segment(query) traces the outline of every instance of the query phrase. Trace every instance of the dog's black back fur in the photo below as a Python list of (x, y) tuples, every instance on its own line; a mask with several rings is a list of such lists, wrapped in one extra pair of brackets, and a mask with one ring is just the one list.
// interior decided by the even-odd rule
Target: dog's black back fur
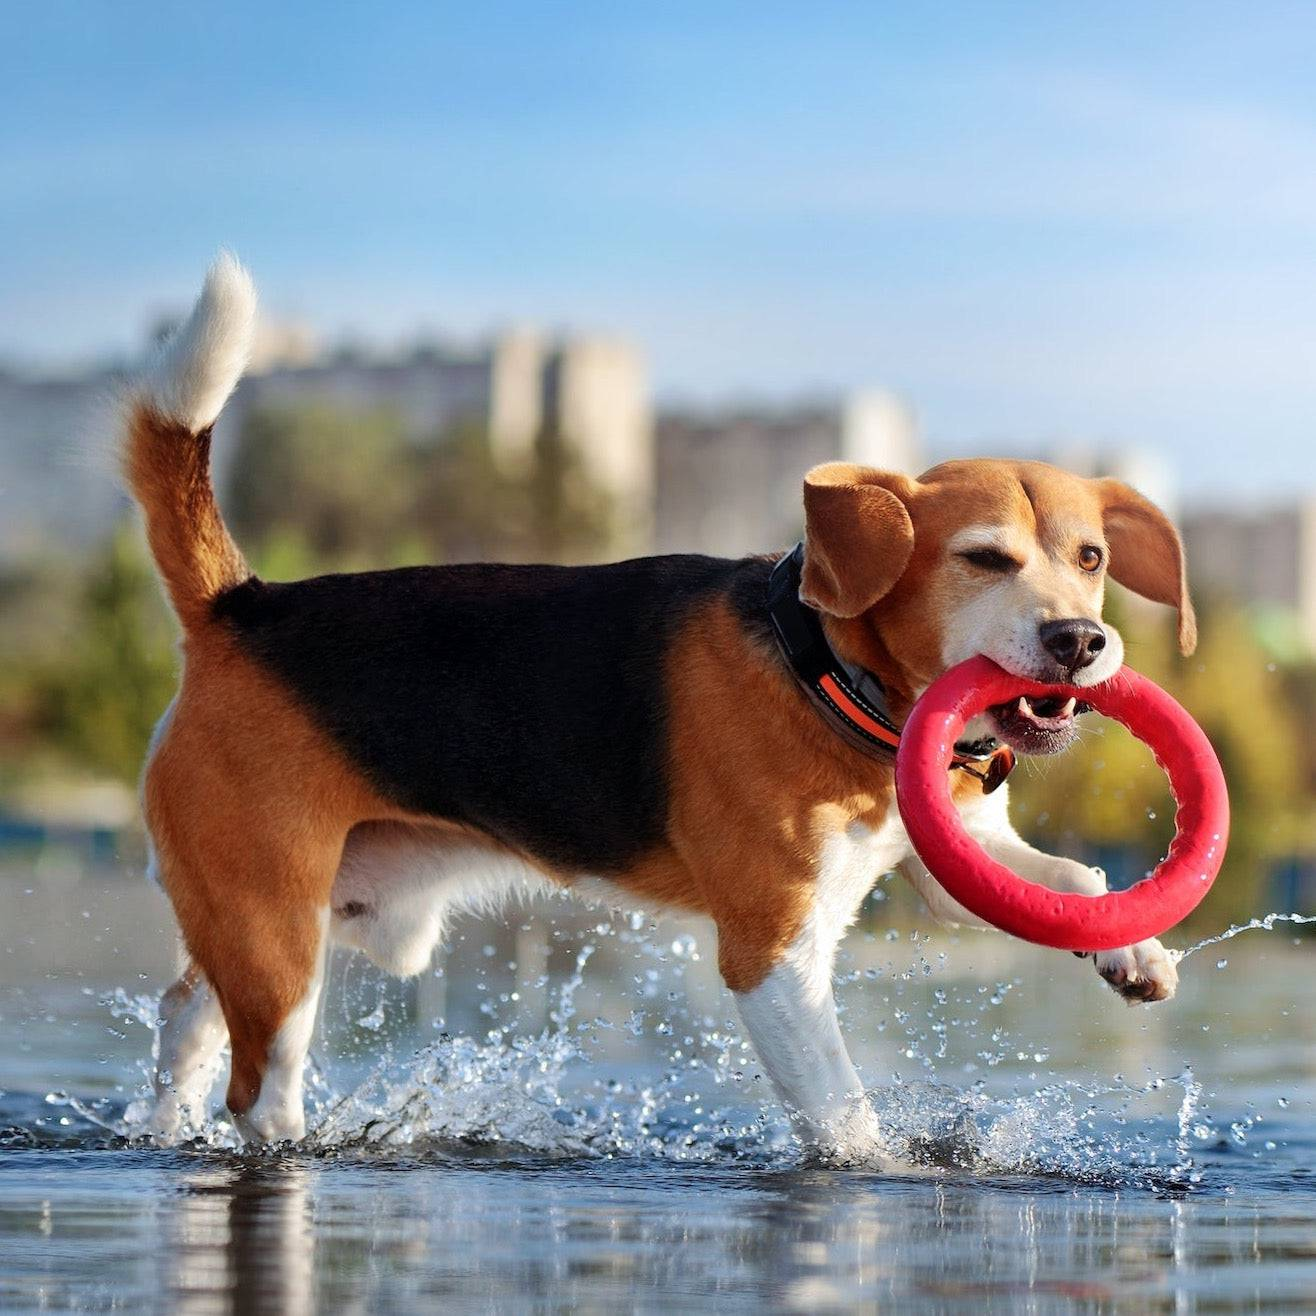
[(244, 651), (278, 676), (382, 794), (409, 810), (467, 824), (555, 865), (602, 874), (618, 872), (662, 838), (666, 815), (666, 662), (673, 633), (700, 601), (724, 592), (748, 626), (757, 628), (770, 565), (765, 559), (730, 560), (676, 554), (594, 567), (460, 565), (325, 576), (282, 585), (250, 579), (217, 599), (215, 615), (231, 627)]

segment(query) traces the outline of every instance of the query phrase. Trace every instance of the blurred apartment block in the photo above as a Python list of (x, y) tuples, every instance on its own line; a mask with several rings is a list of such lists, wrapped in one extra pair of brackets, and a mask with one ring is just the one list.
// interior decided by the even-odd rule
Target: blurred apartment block
[[(215, 477), (221, 491), (227, 484), (236, 435), (252, 408), (316, 403), (361, 412), (383, 407), (400, 416), (413, 442), (438, 444), (446, 435), (472, 425), (486, 429), (494, 457), (509, 468), (530, 460), (541, 432), (552, 432), (574, 455), (615, 509), (617, 551), (641, 554), (652, 544), (654, 495), (653, 421), (646, 369), (640, 352), (621, 340), (595, 336), (551, 340), (527, 329), (508, 332), (470, 350), (424, 345), (391, 357), (349, 349), (325, 354), (301, 325), (264, 325), (249, 370), (216, 426)], [(114, 398), (138, 362), (45, 378), (0, 371), (0, 561), (59, 548), (80, 548), (103, 535), (127, 506), (115, 485), (112, 452)]]
[[(0, 370), (0, 564), (66, 547), (78, 549), (103, 536), (122, 512), (123, 502), (115, 489), (110, 458), (94, 449), (107, 447), (103, 415), (124, 375), (114, 368), (96, 368), (65, 376), (33, 377)], [(88, 438), (94, 450), (88, 451), (79, 442)]]
[(655, 545), (658, 552), (698, 551), (718, 555), (736, 555), (788, 546), (802, 535), (801, 480), (806, 469), (824, 461), (841, 460), (915, 473), (922, 459), (914, 414), (896, 396), (880, 392), (864, 392), (838, 404), (776, 409), (748, 409), (721, 413), (663, 412), (657, 422)]
[[(385, 407), (401, 417), (414, 442), (437, 444), (457, 429), (483, 428), (495, 460), (510, 470), (530, 461), (542, 434), (558, 437), (615, 509), (612, 554), (688, 551), (733, 555), (788, 546), (801, 534), (800, 480), (819, 461), (844, 460), (915, 473), (930, 463), (911, 409), (890, 392), (869, 391), (821, 404), (712, 410), (670, 408), (654, 413), (644, 360), (636, 347), (602, 335), (551, 338), (524, 327), (500, 334), (471, 349), (420, 344), (393, 356), (352, 349), (326, 353), (303, 325), (266, 323), (249, 373), (221, 419), (215, 446), (218, 484), (224, 488), (237, 430), (254, 407), (326, 403), (356, 412)], [(111, 477), (109, 403), (129, 371), (120, 365), (39, 378), (0, 370), (0, 563), (50, 551), (77, 551), (102, 536), (127, 506)], [(1259, 621), (1298, 650), (1316, 651), (1316, 494), (1297, 493), (1283, 505), (1255, 511), (1179, 508), (1174, 473), (1155, 450), (1098, 448), (1071, 444), (1054, 447), (1043, 455), (1078, 474), (1115, 476), (1136, 486), (1180, 520), (1188, 546), (1192, 579), (1199, 596), (1229, 596), (1253, 606)]]
[(1250, 511), (1231, 509), (1201, 509), (1188, 512), (1181, 522), (1195, 591), (1200, 595), (1212, 593), (1249, 603), (1276, 651), (1301, 650), (1316, 654), (1316, 496), (1308, 495), (1283, 505)]
[(400, 415), (413, 442), (440, 443), (444, 435), (473, 426), (486, 430), (494, 458), (510, 469), (531, 461), (540, 435), (549, 431), (570, 450), (616, 508), (616, 545), (624, 551), (642, 552), (651, 541), (653, 496), (653, 429), (646, 368), (639, 352), (625, 341), (600, 336), (549, 339), (529, 329), (504, 332), (471, 351), (425, 345), (395, 358), (348, 351), (289, 359), (285, 352), (257, 358), (216, 427), (216, 479), (222, 489), (229, 475), (224, 461), (247, 414), (255, 407), (327, 404), (357, 413), (382, 408)]

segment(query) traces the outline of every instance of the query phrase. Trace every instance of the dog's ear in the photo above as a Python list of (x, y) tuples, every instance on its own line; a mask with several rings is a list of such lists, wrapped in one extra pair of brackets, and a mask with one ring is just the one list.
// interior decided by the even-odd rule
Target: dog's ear
[(805, 553), (800, 594), (804, 603), (839, 618), (855, 617), (868, 609), (889, 591), (902, 574), (913, 552), (914, 530), (908, 511), (897, 491), (908, 493), (913, 484), (906, 476), (836, 461), (813, 468), (804, 481)]
[(1110, 552), (1108, 572), (1113, 579), (1139, 595), (1178, 609), (1178, 645), (1185, 657), (1195, 650), (1197, 639), (1196, 619), (1189, 593), (1184, 548), (1177, 529), (1157, 506), (1126, 484), (1111, 478), (1098, 481), (1102, 501), (1104, 529)]

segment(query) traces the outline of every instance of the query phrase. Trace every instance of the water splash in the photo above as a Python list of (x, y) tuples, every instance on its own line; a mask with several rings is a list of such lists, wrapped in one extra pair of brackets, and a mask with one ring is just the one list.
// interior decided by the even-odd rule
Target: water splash
[[(1090, 1184), (1155, 1188), (1190, 1185), (1201, 1181), (1190, 1152), (1192, 1138), (1201, 1136), (1194, 1119), (1202, 1090), (1189, 1070), (1173, 1079), (1154, 1078), (1139, 1086), (1122, 1083), (1088, 1085), (1070, 1080), (1041, 1085), (1037, 1090), (1007, 1095), (993, 1094), (981, 1082), (964, 1091), (942, 1083), (916, 1082), (875, 1090), (869, 1094), (879, 1114), (889, 1154), (896, 1160), (983, 1175), (1053, 1176)], [(1174, 1119), (1179, 1137), (1168, 1139), (1162, 1093), (1169, 1095), (1176, 1085), (1183, 1090)]]
[[(492, 1027), (475, 1037), (443, 1032), (403, 1060), (387, 1050), (394, 1023), (382, 995), (347, 1010), (347, 1018), (385, 1037), (385, 1051), (365, 1076), (351, 1081), (311, 1059), (307, 1070), (308, 1154), (332, 1156), (634, 1158), (687, 1162), (791, 1166), (807, 1155), (754, 1069), (751, 1053), (734, 1023), (692, 1017), (682, 978), (700, 958), (695, 937), (660, 935), (657, 926), (634, 919), (581, 931), (553, 930), (556, 943), (574, 942), (574, 964), (550, 995), (544, 1029), (519, 1033), (500, 1017), (497, 1002), (517, 999), (481, 987)], [(872, 946), (893, 946), (890, 963), (843, 954), (839, 986), (855, 985), (867, 1020), (896, 1046), (890, 1058), (917, 1066), (918, 1079), (894, 1078), (869, 1092), (891, 1161), (955, 1174), (1059, 1177), (1069, 1181), (1189, 1192), (1203, 1181), (1192, 1150), (1232, 1136), (1202, 1113), (1203, 1089), (1191, 1070), (1138, 1083), (1079, 1081), (1047, 1071), (1048, 1051), (1013, 1036), (1004, 1021), (1025, 979), (927, 982), (949, 968), (945, 952), (932, 953), (926, 933), (870, 935)], [(619, 1021), (582, 1018), (579, 1002), (601, 936), (627, 942), (639, 964), (631, 974), (637, 1006)], [(142, 1086), (129, 1101), (83, 1101), (62, 1092), (48, 1094), (61, 1124), (142, 1143), (150, 1108), (145, 1067)], [(609, 1077), (608, 1031), (629, 1050), (639, 1035), (657, 1039), (659, 1071), (621, 1078)], [(115, 1019), (153, 1032), (158, 1022), (156, 998), (119, 991), (101, 1001)], [(221, 1117), (194, 1132), (191, 1148), (228, 1152), (241, 1150), (235, 1130)], [(1272, 914), (1190, 946), (1179, 958), (1253, 928), (1316, 921), (1303, 915)]]
[(1179, 1079), (1183, 1087), (1183, 1097), (1177, 1113), (1178, 1136), (1176, 1142), (1178, 1159), (1172, 1171), (1172, 1177), (1180, 1181), (1187, 1179), (1196, 1181), (1201, 1179), (1194, 1169), (1190, 1150), (1192, 1137), (1201, 1135), (1203, 1126), (1199, 1122), (1199, 1109), (1203, 1094), (1201, 1085), (1196, 1079), (1191, 1068), (1186, 1066)]
[[(421, 1049), (400, 1067), (386, 1059), (350, 1092), (313, 1111), (309, 1146), (322, 1150), (481, 1147), (556, 1157), (654, 1156), (666, 1159), (708, 1161), (726, 1156), (772, 1158), (791, 1142), (784, 1118), (775, 1130), (757, 1113), (747, 1118), (700, 1099), (698, 1078), (711, 1076), (715, 1087), (742, 1077), (730, 1066), (737, 1039), (715, 1030), (700, 1034), (707, 1055), (648, 1083), (601, 1078), (590, 1054), (589, 1037), (601, 1025), (577, 1026), (576, 998), (596, 946), (587, 942), (577, 953), (572, 974), (558, 989), (546, 1029), (534, 1036), (517, 1036), (497, 1027), (482, 1040), (444, 1035)], [(695, 957), (693, 937), (668, 947), (681, 960)], [(665, 1021), (654, 1030), (661, 1037), (675, 1034)]]
[(1256, 930), (1273, 931), (1276, 923), (1307, 924), (1316, 924), (1316, 916), (1310, 916), (1293, 913), (1271, 913), (1259, 918), (1255, 918), (1244, 924), (1235, 924), (1219, 934), (1202, 940), (1182, 950), (1171, 950), (1170, 955), (1176, 964), (1201, 950), (1233, 938), (1245, 932)]

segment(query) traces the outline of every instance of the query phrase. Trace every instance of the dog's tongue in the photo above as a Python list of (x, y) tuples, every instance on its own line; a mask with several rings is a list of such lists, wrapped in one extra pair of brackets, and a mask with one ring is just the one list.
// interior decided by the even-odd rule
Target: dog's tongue
[(1073, 696), (1062, 702), (1058, 699), (1040, 699), (1035, 707), (1025, 696), (1020, 696), (1016, 710), (1021, 718), (1040, 729), (1055, 730), (1065, 728), (1073, 719), (1077, 701)]

